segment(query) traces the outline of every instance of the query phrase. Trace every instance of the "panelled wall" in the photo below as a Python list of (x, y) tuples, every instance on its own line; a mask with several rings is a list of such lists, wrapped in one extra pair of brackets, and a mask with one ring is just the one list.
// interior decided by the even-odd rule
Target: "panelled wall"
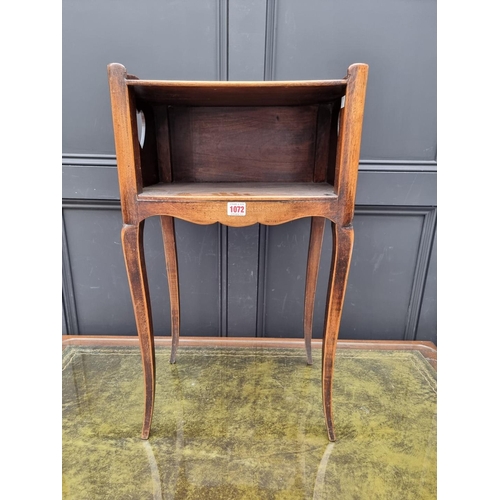
[[(377, 0), (227, 0), (159, 1), (63, 0), (63, 147), (62, 170), (63, 238), (63, 334), (135, 335), (135, 326), (120, 241), (121, 219), (106, 67), (109, 62), (122, 62), (130, 73), (149, 79), (206, 80), (281, 80), (342, 78), (351, 62), (364, 62), (370, 65), (355, 217), (355, 243), (340, 335), (344, 339), (436, 339), (436, 0)], [(181, 297), (181, 335), (302, 337), (304, 286), (310, 219), (303, 219), (279, 226), (267, 227), (228, 228), (220, 225), (200, 226), (181, 221), (176, 221)], [(155, 335), (170, 335), (169, 299), (159, 221), (155, 217), (146, 222), (145, 241)], [(332, 242), (330, 225), (326, 228), (315, 309), (314, 337), (321, 337)]]

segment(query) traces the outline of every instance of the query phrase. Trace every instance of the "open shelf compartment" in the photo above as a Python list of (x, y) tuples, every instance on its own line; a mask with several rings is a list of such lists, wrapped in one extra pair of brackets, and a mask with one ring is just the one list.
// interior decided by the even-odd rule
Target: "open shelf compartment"
[[(143, 184), (137, 189), (141, 200), (153, 197), (185, 196), (193, 191), (200, 196), (217, 196), (229, 192), (247, 192), (267, 199), (279, 196), (309, 198), (333, 195), (340, 112), (347, 80), (283, 82), (169, 82), (133, 79), (127, 79), (131, 118), (138, 121), (132, 125), (137, 148), (136, 161), (139, 177)], [(187, 189), (186, 183), (206, 184)], [(214, 183), (229, 183), (222, 188)]]

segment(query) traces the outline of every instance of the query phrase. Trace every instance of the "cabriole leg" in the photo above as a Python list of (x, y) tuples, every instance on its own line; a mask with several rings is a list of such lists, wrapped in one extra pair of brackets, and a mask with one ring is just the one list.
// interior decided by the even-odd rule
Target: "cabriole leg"
[(307, 362), (310, 366), (312, 362), (311, 346), (314, 305), (319, 267), (325, 223), (325, 219), (321, 217), (312, 217), (310, 235), (307, 265), (305, 289), (304, 314), (304, 334)]
[(176, 359), (176, 354), (179, 341), (180, 323), (180, 303), (179, 292), (178, 269), (176, 246), (174, 221), (173, 217), (167, 216), (160, 216), (164, 246), (168, 282), (170, 298), (171, 318), (171, 335), (172, 341), (170, 363), (175, 363)]
[(155, 360), (154, 337), (152, 323), (150, 302), (144, 254), (143, 240), (144, 220), (136, 225), (124, 225), (122, 231), (122, 242), (126, 267), (130, 288), (140, 345), (144, 375), (145, 401), (143, 425), (141, 439), (148, 439), (152, 421), (155, 387)]
[(333, 375), (335, 354), (348, 275), (354, 240), (354, 231), (351, 225), (344, 227), (332, 223), (333, 243), (332, 253), (333, 252), (325, 315), (322, 356), (322, 393), (324, 412), (329, 441), (335, 441), (333, 422), (332, 391), (333, 387)]

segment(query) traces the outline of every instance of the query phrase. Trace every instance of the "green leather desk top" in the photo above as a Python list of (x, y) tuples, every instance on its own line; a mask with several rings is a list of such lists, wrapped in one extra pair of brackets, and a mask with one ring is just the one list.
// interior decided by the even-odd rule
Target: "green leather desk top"
[(304, 349), (276, 346), (244, 347), (208, 345), (180, 345), (175, 366), (169, 364), (169, 349), (160, 345), (156, 348), (157, 387), (152, 431), (149, 441), (140, 440), (144, 396), (141, 358), (136, 342), (123, 345), (105, 345), (96, 341), (94, 346), (68, 342), (63, 351), (62, 389), (63, 417), (63, 499), (70, 499), (344, 499), (436, 499), (436, 371), (419, 350), (382, 348), (354, 349), (339, 344), (335, 364), (334, 387), (334, 406), (337, 441), (329, 444), (324, 423), (321, 396), (321, 349), (313, 349), (313, 366), (306, 366)]

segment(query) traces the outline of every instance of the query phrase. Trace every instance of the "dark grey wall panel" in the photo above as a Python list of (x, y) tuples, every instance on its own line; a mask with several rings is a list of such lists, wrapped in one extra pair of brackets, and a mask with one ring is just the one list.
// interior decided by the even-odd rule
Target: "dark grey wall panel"
[(218, 224), (203, 226), (196, 225), (180, 220), (175, 220), (175, 227), (179, 273), (181, 309), (181, 326), (182, 334), (188, 336), (218, 336), (220, 328), (220, 258), (220, 254)]
[(363, 171), (358, 174), (358, 182), (356, 196), (356, 205), (380, 205), (419, 206), (436, 206), (437, 202), (437, 191), (436, 172), (421, 172), (411, 171), (409, 172)]
[(62, 309), (62, 335), (67, 335), (68, 333), (68, 329), (67, 329), (65, 313), (64, 301), (63, 300)]
[(431, 255), (428, 269), (426, 275), (426, 281), (419, 319), (416, 340), (429, 341), (437, 344), (437, 237), (435, 237), (433, 242)]
[(64, 326), (63, 331), (67, 334), (75, 334), (79, 332), (78, 319), (76, 309), (76, 302), (74, 292), (74, 286), (72, 276), (73, 273), (70, 258), (65, 220), (63, 215), (62, 222), (62, 301)]
[(240, 80), (259, 81), (264, 79), (264, 61), (266, 18), (266, 0), (229, 0), (229, 45), (228, 49), (229, 67), (228, 80)]
[[(418, 255), (419, 245), (424, 227), (424, 216), (411, 212), (391, 214), (389, 210), (385, 213), (365, 211), (358, 211), (354, 219), (355, 241), (350, 274), (346, 295), (340, 335), (341, 338), (364, 338), (375, 339), (379, 338), (399, 340), (404, 339)], [(325, 244), (325, 252), (330, 248)]]
[[(118, 207), (106, 209), (72, 208), (64, 209), (64, 219), (67, 230), (68, 249), (73, 281), (74, 297), (80, 334), (94, 334), (125, 335), (136, 334), (133, 312), (125, 269), (121, 243), (121, 215)], [(217, 226), (197, 226), (181, 221), (176, 221), (179, 267), (182, 284), (180, 288), (181, 300), (181, 322), (184, 335), (218, 335), (219, 325), (219, 300)], [(146, 221), (144, 241), (155, 334), (160, 335), (170, 334), (170, 305), (159, 219), (155, 217)]]
[(228, 228), (227, 263), (227, 336), (256, 336), (257, 312), (258, 271), (259, 257), (259, 224), (244, 228)]
[(100, 165), (97, 163), (104, 161), (100, 158), (95, 160), (94, 165), (78, 165), (78, 162), (83, 163), (82, 159), (66, 158), (63, 161), (71, 163), (62, 166), (62, 195), (63, 199), (112, 200), (119, 200), (118, 176), (117, 175), (116, 160), (113, 154), (114, 166)]
[(367, 92), (361, 158), (376, 159), (436, 160), (436, 0), (380, 0), (376, 2), (369, 0), (338, 0), (330, 2), (322, 0), (276, 0), (273, 80), (338, 78), (344, 76), (347, 66), (355, 62), (369, 63), (370, 69)]
[[(224, 228), (217, 225), (199, 226), (176, 220), (181, 300), (182, 335), (204, 335), (253, 336), (257, 334), (259, 307), (265, 313), (263, 335), (274, 337), (302, 337), (304, 286), (310, 219), (302, 219), (284, 225), (268, 227), (267, 252), (261, 256), (259, 225), (243, 228)], [(414, 338), (414, 332), (407, 333), (407, 321), (412, 307), (419, 309), (419, 296), (414, 297), (415, 305), (411, 304), (418, 259), (426, 261), (420, 250), (425, 224), (425, 210), (380, 208), (357, 208), (355, 218), (355, 244), (341, 331), (342, 338)], [(133, 334), (135, 330), (121, 247), (118, 243), (122, 221), (116, 204), (113, 210), (92, 210), (81, 208), (67, 208), (64, 212), (65, 225), (71, 228), (67, 235), (80, 333)], [(146, 221), (145, 242), (155, 330), (156, 335), (169, 335), (169, 300), (160, 230), (157, 217)], [(320, 338), (322, 334), (325, 300), (331, 257), (331, 229), (328, 223), (323, 246), (314, 317), (314, 336)], [(435, 334), (435, 301), (431, 262), (431, 277), (426, 284), (424, 316), (419, 325), (419, 336), (431, 340)], [(260, 299), (258, 279), (262, 274), (260, 267), (265, 267), (264, 294)], [(227, 231), (226, 242), (221, 241), (219, 230)]]
[[(423, 216), (410, 212), (406, 215), (363, 211), (354, 217), (355, 242), (340, 334), (341, 338), (360, 339), (403, 339), (423, 224)], [(305, 268), (307, 255), (307, 219), (272, 228), (268, 245), (269, 259), (274, 265), (268, 269), (266, 315), (266, 337), (303, 337), (302, 330)], [(322, 338), (326, 291), (330, 267), (332, 242), (331, 224), (327, 224), (324, 240), (314, 315), (313, 337)]]
[(306, 263), (309, 239), (310, 219), (306, 218), (277, 226), (270, 226), (267, 244), (267, 254), (265, 302), (265, 317), (264, 336), (271, 337), (298, 337), (303, 336), (302, 327)]
[[(149, 0), (142, 2), (106, 0), (63, 0), (63, 164), (62, 177), (63, 219), (63, 332), (94, 334), (136, 334), (120, 240), (121, 218), (106, 66), (110, 62), (122, 62), (130, 72), (146, 78), (221, 80), (304, 79), (342, 77), (351, 62), (368, 62), (370, 70), (355, 214), (355, 247), (341, 331), (342, 338), (386, 338), (436, 340), (436, 248), (432, 244), (435, 232), (436, 182), (436, 0), (327, 1), (317, 0), (197, 0), (188, 2)], [(181, 335), (278, 336), (302, 336), (304, 284), (310, 220), (306, 219), (280, 226), (237, 228), (198, 226), (182, 221), (176, 221), (181, 301)], [(146, 258), (151, 288), (155, 334), (170, 335), (169, 297), (159, 223), (156, 217), (146, 222)], [(322, 336), (325, 297), (331, 256), (331, 231), (328, 227), (323, 250), (314, 321), (314, 337)]]
[(106, 67), (110, 62), (119, 62), (125, 65), (130, 73), (151, 79), (219, 80), (217, 43), (218, 31), (216, 0), (199, 0), (187, 2), (156, 0), (144, 0), (140, 2), (101, 0), (64, 0), (62, 4), (62, 103), (63, 123), (62, 146), (65, 153), (114, 153), (114, 145)]
[(127, 291), (128, 284), (122, 252), (120, 233), (122, 224), (120, 211), (116, 209), (101, 209), (91, 210), (70, 208), (64, 210), (64, 216), (73, 281), (75, 301), (80, 334), (116, 334), (127, 335), (136, 333), (133, 327), (134, 319), (130, 295)]

